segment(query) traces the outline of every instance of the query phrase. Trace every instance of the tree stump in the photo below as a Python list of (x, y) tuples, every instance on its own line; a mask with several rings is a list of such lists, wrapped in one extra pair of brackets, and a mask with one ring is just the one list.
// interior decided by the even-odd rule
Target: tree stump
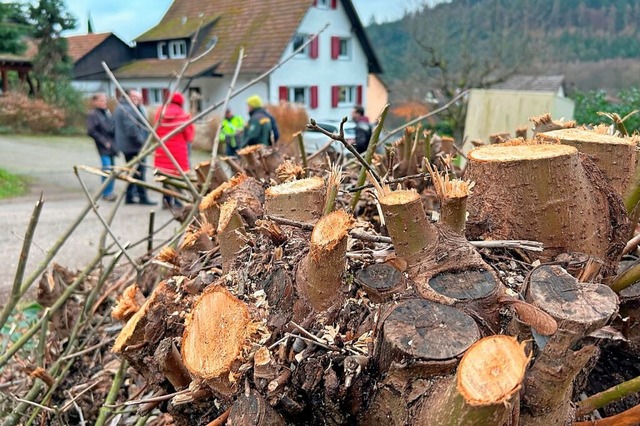
[(379, 263), (367, 266), (356, 273), (355, 278), (356, 283), (362, 287), (370, 299), (375, 303), (381, 303), (389, 301), (393, 298), (394, 294), (402, 293), (406, 288), (407, 284), (405, 279), (403, 273), (398, 270), (394, 267), (386, 263)]
[(598, 133), (586, 130), (572, 128), (567, 129), (551, 131), (537, 135), (537, 139), (547, 143), (559, 143), (577, 148), (579, 152), (590, 155), (596, 164), (609, 179), (613, 188), (621, 195), (625, 194), (633, 178), (636, 166), (636, 145), (632, 140)]
[(519, 393), (524, 377), (526, 368), (530, 358), (525, 354), (524, 346), (511, 336), (497, 335), (482, 339), (468, 349), (460, 362), (455, 379), (445, 384), (442, 392), (434, 392), (432, 398), (426, 400), (414, 424), (440, 426), (511, 425), (517, 423), (517, 413), (519, 402)]
[(277, 413), (264, 399), (257, 391), (251, 390), (240, 395), (232, 407), (226, 424), (236, 426), (284, 426), (287, 424), (280, 414)]
[(467, 235), (472, 238), (495, 239), (520, 239), (540, 241), (546, 246), (541, 258), (546, 259), (564, 252), (581, 252), (605, 260), (606, 269), (610, 270), (618, 260), (626, 239), (625, 234), (628, 221), (621, 200), (606, 182), (606, 178), (588, 159), (580, 157), (576, 148), (557, 144), (537, 144), (529, 142), (510, 142), (478, 148), (470, 152), (466, 178), (476, 182), (474, 192), (469, 198), (468, 208), (470, 215), (467, 224)]
[(322, 215), (324, 206), (325, 190), (324, 180), (319, 177), (313, 177), (282, 184), (270, 187), (265, 192), (265, 211), (267, 215), (281, 217), (291, 220), (310, 223), (314, 223), (318, 221)]
[(231, 199), (223, 204), (220, 210), (219, 222), (217, 231), (220, 244), (219, 247), (222, 258), (223, 268), (223, 273), (228, 273), (231, 269), (237, 258), (237, 254), (246, 244), (246, 233), (243, 220), (237, 211), (238, 203), (235, 199)]
[(445, 373), (452, 370), (458, 362), (460, 356), (474, 343), (480, 338), (480, 332), (474, 320), (460, 310), (425, 300), (415, 299), (400, 302), (384, 321), (378, 359), (379, 369), (384, 372), (394, 369), (410, 370), (413, 378), (427, 378), (432, 375)]
[(575, 350), (577, 344), (590, 333), (606, 325), (618, 310), (618, 298), (609, 287), (599, 284), (581, 284), (558, 265), (540, 267), (532, 272), (529, 278), (527, 300), (547, 313), (557, 321), (558, 330), (540, 351), (526, 377), (524, 398), (523, 425), (564, 425), (572, 416), (571, 398), (574, 380), (578, 374), (597, 352), (597, 348), (591, 344)]
[(342, 296), (342, 278), (346, 264), (346, 255), (348, 235), (351, 219), (343, 210), (333, 212), (319, 220), (312, 233), (309, 252), (299, 265), (296, 277), (296, 284), (299, 291), (315, 312), (320, 312), (334, 305)]
[(218, 226), (218, 222), (220, 214), (220, 206), (225, 202), (231, 199), (237, 200), (241, 215), (247, 218), (247, 222), (252, 223), (263, 216), (263, 206), (265, 194), (262, 186), (258, 181), (243, 174), (240, 174), (219, 186), (204, 197), (199, 206), (200, 214), (212, 225), (215, 230)]
[(186, 319), (184, 333), (182, 339), (181, 351), (183, 362), (193, 378), (204, 382), (211, 387), (219, 397), (226, 398), (232, 395), (237, 388), (237, 384), (233, 378), (242, 362), (242, 351), (251, 342), (252, 328), (252, 318), (247, 305), (238, 299), (222, 286), (217, 284), (211, 284), (203, 293), (195, 303), (192, 311)]

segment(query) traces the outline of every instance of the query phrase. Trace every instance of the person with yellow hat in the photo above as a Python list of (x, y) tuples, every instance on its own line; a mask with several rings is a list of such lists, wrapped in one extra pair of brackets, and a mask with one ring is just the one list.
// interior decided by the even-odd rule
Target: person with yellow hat
[(271, 119), (263, 107), (262, 99), (259, 96), (255, 95), (247, 98), (247, 104), (250, 116), (244, 136), (243, 146), (257, 145), (260, 144), (267, 145), (271, 145), (271, 136), (273, 128)]

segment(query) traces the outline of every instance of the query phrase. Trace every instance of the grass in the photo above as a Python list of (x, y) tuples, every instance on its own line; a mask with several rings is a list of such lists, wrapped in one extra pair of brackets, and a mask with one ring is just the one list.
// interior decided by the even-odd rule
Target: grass
[(26, 192), (27, 186), (23, 180), (19, 177), (10, 173), (3, 169), (0, 169), (0, 199), (4, 199), (18, 196)]

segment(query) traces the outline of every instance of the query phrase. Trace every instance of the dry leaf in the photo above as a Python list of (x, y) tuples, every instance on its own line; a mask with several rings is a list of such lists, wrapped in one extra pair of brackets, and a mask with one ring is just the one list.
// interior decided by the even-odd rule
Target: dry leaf
[(557, 330), (557, 322), (548, 314), (535, 306), (520, 300), (507, 298), (501, 298), (500, 302), (504, 304), (508, 304), (512, 309), (517, 318), (522, 322), (532, 327), (539, 335), (548, 336), (553, 335)]

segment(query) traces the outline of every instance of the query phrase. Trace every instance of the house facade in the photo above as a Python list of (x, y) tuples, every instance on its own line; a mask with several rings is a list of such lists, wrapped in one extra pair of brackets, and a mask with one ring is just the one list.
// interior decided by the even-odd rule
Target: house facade
[[(130, 50), (132, 57), (128, 63), (115, 65), (107, 62), (125, 88), (139, 89), (148, 105), (160, 105), (171, 90), (179, 90), (185, 94), (192, 112), (197, 112), (223, 100), (227, 93), (241, 46), (246, 50), (236, 88), (242, 87), (289, 55), (329, 23), (329, 27), (291, 60), (262, 80), (232, 100), (230, 106), (234, 112), (246, 115), (245, 99), (257, 93), (269, 104), (287, 101), (303, 104), (311, 117), (320, 120), (337, 120), (350, 113), (355, 104), (367, 105), (369, 73), (380, 73), (381, 69), (351, 0), (272, 0), (268, 2), (253, 0), (238, 2), (234, 0), (175, 0), (159, 23), (136, 39), (136, 45)], [(189, 56), (198, 59), (190, 64), (178, 88), (173, 82)]]

